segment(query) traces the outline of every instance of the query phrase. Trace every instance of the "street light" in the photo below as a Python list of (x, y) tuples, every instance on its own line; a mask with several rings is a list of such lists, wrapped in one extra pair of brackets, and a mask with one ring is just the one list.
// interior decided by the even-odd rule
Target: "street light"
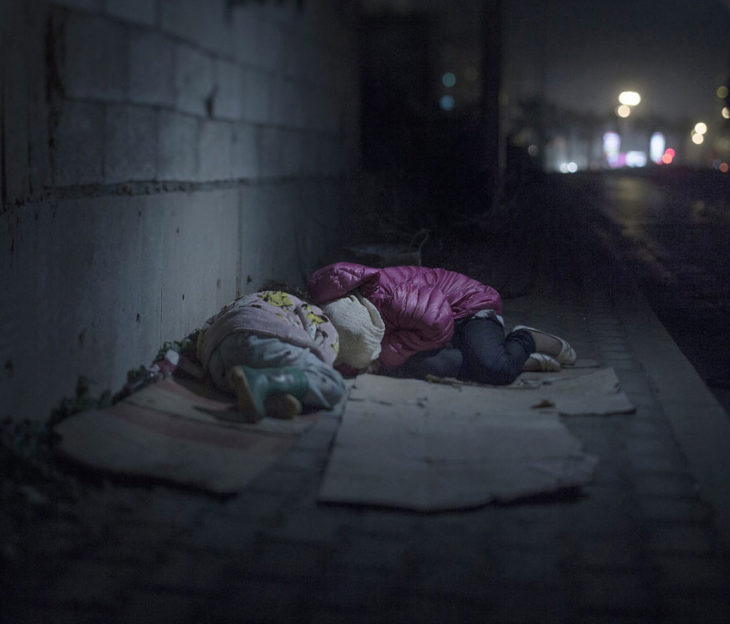
[(618, 94), (618, 100), (620, 104), (616, 109), (617, 116), (621, 118), (628, 118), (632, 112), (632, 107), (637, 105), (641, 102), (641, 98), (640, 94), (634, 91), (624, 91)]
[(634, 106), (638, 105), (641, 101), (641, 97), (639, 93), (634, 91), (624, 91), (619, 94), (618, 99), (619, 103), (626, 106)]

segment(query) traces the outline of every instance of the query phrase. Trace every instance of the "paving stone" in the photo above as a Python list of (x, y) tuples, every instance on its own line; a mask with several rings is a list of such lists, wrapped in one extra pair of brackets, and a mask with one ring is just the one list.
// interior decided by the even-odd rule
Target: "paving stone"
[(289, 540), (297, 542), (309, 542), (339, 548), (346, 543), (346, 534), (348, 522), (355, 520), (351, 515), (338, 513), (334, 510), (316, 508), (294, 509), (282, 518), (280, 522), (265, 529), (272, 535), (279, 539)]
[(230, 560), (242, 556), (238, 548), (232, 547), (230, 542), (225, 556), (216, 556), (211, 550), (187, 548), (168, 551), (166, 560), (150, 576), (149, 580), (145, 579), (142, 584), (149, 589), (153, 588), (162, 592), (177, 592), (191, 594), (203, 594), (208, 596), (222, 593), (225, 589), (227, 582), (225, 575), (226, 565)]
[(599, 570), (627, 571), (638, 567), (641, 559), (641, 544), (639, 534), (633, 532), (617, 533), (610, 535), (597, 535), (592, 538), (588, 536), (581, 540), (579, 547), (580, 552), (573, 563), (580, 569), (585, 568)]
[[(727, 563), (718, 552), (708, 557), (702, 557), (679, 555), (658, 555), (652, 559), (659, 568), (658, 584), (669, 594), (693, 589), (701, 592), (716, 591), (727, 598), (730, 587), (730, 568)], [(730, 613), (730, 599), (726, 605), (728, 613)]]
[(73, 605), (53, 604), (43, 605), (30, 601), (25, 604), (14, 604), (10, 605), (6, 603), (3, 607), (3, 617), (5, 621), (19, 624), (24, 623), (33, 624), (47, 622), (53, 622), (53, 624), (96, 624), (107, 621), (113, 621), (117, 610), (91, 605)]
[(682, 554), (700, 556), (713, 554), (717, 547), (707, 527), (701, 524), (687, 523), (688, 524), (674, 523), (668, 525), (654, 524), (648, 537), (648, 546), (652, 551), (662, 554)]
[(698, 491), (698, 487), (696, 481), (686, 474), (660, 475), (649, 475), (636, 476), (633, 481), (633, 487), (639, 496), (647, 495), (652, 496), (666, 496), (678, 498), (692, 498), (696, 496)]
[(638, 513), (641, 517), (653, 521), (674, 521), (697, 522), (709, 519), (711, 511), (697, 499), (654, 496), (643, 496), (637, 501)]
[(309, 580), (316, 579), (331, 555), (332, 551), (328, 544), (296, 541), (277, 538), (270, 531), (262, 531), (259, 538), (256, 542), (251, 557), (255, 565), (250, 566), (249, 574), (258, 579), (262, 579), (282, 581), (289, 579), (295, 580)]
[(582, 618), (578, 618), (578, 588), (569, 586), (557, 591), (553, 588), (547, 588), (520, 586), (499, 585), (490, 594), (491, 604), (486, 617), (481, 621), (490, 621), (508, 624), (521, 624), (547, 622), (580, 622)]
[(106, 11), (112, 16), (133, 22), (148, 25), (154, 25), (156, 20), (157, 0), (104, 0)]
[(118, 621), (129, 622), (161, 623), (168, 622), (173, 622), (181, 624), (192, 624), (195, 604), (199, 597), (185, 593), (166, 592), (152, 588), (146, 589), (140, 588), (129, 592), (125, 600), (126, 608), (120, 613)]
[(490, 621), (504, 621), (489, 618), (488, 604), (475, 603), (468, 603), (447, 598), (442, 598), (437, 595), (429, 596), (417, 595), (419, 596), (407, 596), (391, 611), (384, 614), (385, 621), (402, 622), (436, 623), (457, 622), (466, 624)]
[(123, 586), (137, 576), (138, 572), (136, 568), (117, 565), (111, 566), (108, 561), (88, 560), (74, 561), (66, 566), (64, 573), (57, 582), (45, 595), (45, 599), (52, 604), (64, 604), (76, 606), (86, 605), (92, 608), (112, 608), (119, 603)]
[(225, 552), (232, 553), (238, 551), (246, 551), (251, 548), (256, 541), (256, 531), (260, 524), (258, 519), (252, 521), (244, 517), (238, 518), (220, 514), (207, 516), (200, 527), (196, 529), (183, 543), (202, 549), (208, 549), (212, 552)]
[(312, 597), (313, 604), (319, 607), (353, 610), (373, 614), (371, 617), (378, 617), (374, 615), (386, 613), (395, 606), (397, 592), (393, 585), (393, 579), (384, 575), (377, 579), (367, 576), (359, 576), (355, 573), (349, 573), (342, 576), (329, 578), (327, 583)]
[(686, 591), (675, 591), (670, 595), (663, 595), (663, 606), (664, 616), (662, 621), (671, 624), (676, 624), (692, 622), (707, 622), (713, 624), (720, 624), (727, 621), (730, 614), (730, 602), (727, 598), (727, 591), (722, 595), (711, 595), (694, 593)]
[(615, 572), (593, 571), (586, 571), (581, 579), (582, 589), (580, 597), (580, 603), (582, 608), (588, 611), (606, 611), (631, 614), (652, 613), (656, 611), (655, 597), (646, 577), (638, 573), (630, 571)]

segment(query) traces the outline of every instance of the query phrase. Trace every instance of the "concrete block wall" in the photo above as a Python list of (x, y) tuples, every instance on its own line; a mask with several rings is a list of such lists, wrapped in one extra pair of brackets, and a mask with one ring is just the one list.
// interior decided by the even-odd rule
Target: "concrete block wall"
[(43, 419), (62, 396), (72, 395), (78, 375), (88, 375), (101, 388), (120, 389), (128, 370), (150, 362), (163, 342), (181, 338), (236, 295), (255, 290), (268, 278), (297, 283), (326, 259), (336, 244), (342, 178), (357, 166), (358, 114), (355, 2), (275, 0), (35, 0), (31, 3), (0, 0), (2, 32), (2, 203), (0, 231), (0, 417)]

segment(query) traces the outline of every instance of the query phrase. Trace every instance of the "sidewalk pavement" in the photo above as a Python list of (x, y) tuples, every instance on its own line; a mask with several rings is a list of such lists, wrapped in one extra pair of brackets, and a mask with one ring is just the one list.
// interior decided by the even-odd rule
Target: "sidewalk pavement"
[(509, 505), (489, 505), (476, 510), (426, 514), (315, 503), (339, 415), (327, 414), (301, 438), (293, 449), (238, 496), (223, 501), (185, 490), (103, 481), (94, 485), (49, 469), (47, 479), (57, 482), (57, 496), (48, 497), (28, 488), (1, 512), (3, 622), (296, 622), (300, 623), (363, 622), (626, 623), (725, 623), (730, 621), (729, 509), (727, 417), (653, 315), (633, 283), (629, 270), (618, 266), (584, 228), (580, 200), (562, 195), (554, 182), (547, 188), (536, 189), (515, 222), (518, 234), (447, 249), (444, 263), (519, 296), (506, 300), (505, 317), (509, 326), (525, 322), (566, 336), (580, 354), (612, 367), (638, 411), (629, 415), (565, 418), (566, 426), (599, 461), (595, 480), (578, 495), (539, 497)]

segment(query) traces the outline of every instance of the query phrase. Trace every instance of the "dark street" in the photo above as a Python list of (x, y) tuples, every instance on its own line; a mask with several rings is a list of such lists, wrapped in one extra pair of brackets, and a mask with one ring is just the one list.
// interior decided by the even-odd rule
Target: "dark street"
[(539, 0), (0, 0), (0, 621), (4, 624), (384, 624), (728, 624), (730, 612), (730, 0), (692, 2)]
[(590, 226), (610, 248), (618, 260), (635, 272), (642, 289), (660, 319), (680, 348), (726, 408), (730, 410), (730, 355), (726, 347), (730, 342), (730, 244), (730, 189), (726, 177), (712, 172), (682, 171), (645, 173), (568, 177), (565, 181), (571, 191), (581, 194)]

